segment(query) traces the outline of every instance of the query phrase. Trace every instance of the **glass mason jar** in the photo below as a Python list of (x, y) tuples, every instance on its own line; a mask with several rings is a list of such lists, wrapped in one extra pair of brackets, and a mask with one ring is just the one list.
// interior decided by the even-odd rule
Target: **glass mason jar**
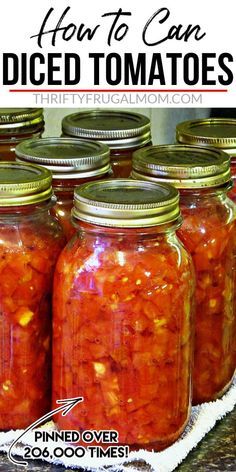
[(67, 241), (73, 236), (76, 230), (71, 221), (71, 211), (73, 204), (74, 187), (86, 182), (112, 177), (112, 172), (110, 162), (110, 155), (109, 148), (105, 145), (98, 142), (74, 139), (70, 138), (43, 138), (39, 140), (28, 140), (21, 143), (16, 147), (16, 152), (17, 160), (27, 162), (35, 163), (51, 170), (53, 179), (52, 183), (54, 192), (57, 198), (56, 204), (52, 207), (51, 212), (59, 221), (64, 231)]
[(175, 232), (180, 223), (177, 191), (170, 186), (136, 182), (125, 179), (116, 179), (82, 185), (76, 189), (73, 214), (80, 227), (78, 237), (69, 242), (58, 261), (54, 283), (53, 399), (56, 406), (56, 399), (84, 396), (84, 403), (73, 409), (66, 417), (58, 416), (57, 424), (60, 429), (77, 429), (116, 430), (119, 434), (119, 443), (131, 446), (160, 449), (175, 441), (183, 430), (188, 420), (191, 399), (190, 376), (192, 357), (192, 311), (191, 307), (193, 284), (191, 259), (177, 238)]
[(65, 117), (62, 121), (62, 129), (63, 135), (82, 138), (97, 140), (101, 141), (109, 146), (111, 155), (111, 160), (114, 176), (120, 178), (129, 177), (132, 166), (132, 153), (136, 150), (144, 146), (151, 144), (151, 135), (150, 122), (149, 118), (143, 115), (131, 112), (103, 110), (91, 110), (72, 114)]
[(18, 108), (0, 108), (0, 161), (15, 161), (15, 148), (17, 144), (26, 139), (31, 138), (40, 138), (44, 130), (44, 124), (43, 109), (39, 108), (28, 108), (24, 109)]
[(50, 215), (49, 210), (53, 203), (50, 171), (36, 166), (11, 162), (0, 162), (0, 308), (1, 312), (0, 323), (0, 430), (23, 429), (50, 410), (51, 402), (51, 298), (53, 273), (57, 258), (64, 244), (61, 230), (57, 222)]
[(183, 224), (177, 233), (187, 249), (192, 255), (196, 273), (196, 322), (193, 391), (193, 404), (216, 399), (221, 396), (231, 383), (235, 371), (236, 349), (236, 312), (235, 253), (236, 232), (235, 221), (236, 209), (235, 205), (227, 196), (230, 180), (230, 163), (228, 155), (214, 148), (201, 148), (197, 146), (170, 145), (170, 146), (152, 146), (145, 152), (138, 152), (134, 155), (133, 164), (133, 177), (157, 182), (167, 182), (173, 184), (180, 192), (180, 205), (182, 214), (184, 218)]
[(212, 146), (220, 149), (228, 154), (231, 159), (231, 171), (233, 182), (233, 186), (227, 195), (236, 203), (236, 119), (220, 118), (208, 118), (206, 119), (201, 119), (183, 122), (177, 125), (176, 130), (176, 137), (178, 142), (181, 143), (191, 145)]

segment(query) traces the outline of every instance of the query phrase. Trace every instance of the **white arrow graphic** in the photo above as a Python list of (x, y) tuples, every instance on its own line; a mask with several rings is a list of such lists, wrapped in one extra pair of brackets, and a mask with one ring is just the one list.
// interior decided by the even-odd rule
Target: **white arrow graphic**
[(16, 443), (28, 432), (42, 423), (47, 421), (49, 419), (54, 415), (60, 412), (62, 412), (62, 416), (66, 416), (76, 405), (82, 402), (83, 402), (84, 398), (82, 397), (76, 397), (74, 398), (57, 400), (56, 403), (61, 405), (61, 406), (51, 411), (40, 418), (30, 425), (11, 445), (8, 452), (8, 458), (13, 464), (18, 465), (25, 467), (27, 467), (28, 463), (24, 461), (18, 461), (13, 458), (12, 454), (12, 450)]

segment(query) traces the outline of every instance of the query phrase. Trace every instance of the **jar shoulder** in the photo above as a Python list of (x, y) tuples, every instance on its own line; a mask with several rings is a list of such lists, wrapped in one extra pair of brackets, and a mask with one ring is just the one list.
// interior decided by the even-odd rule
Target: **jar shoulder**
[(235, 222), (236, 218), (236, 206), (234, 202), (229, 198), (224, 198), (224, 201), (217, 198), (192, 199), (186, 199), (182, 198), (180, 206), (182, 215), (184, 219), (184, 227), (187, 224), (197, 229), (205, 228), (205, 231), (209, 231), (216, 227), (224, 226), (231, 223)]
[(57, 273), (66, 276), (68, 275), (78, 277), (78, 273), (109, 273), (115, 279), (128, 275), (134, 278), (139, 272), (147, 279), (158, 274), (173, 274), (169, 278), (176, 278), (176, 282), (182, 273), (190, 273), (192, 270), (192, 262), (189, 254), (175, 234), (171, 234), (164, 238), (160, 238), (143, 240), (131, 240), (127, 237), (107, 240), (107, 238), (90, 238), (83, 235), (75, 236), (67, 245), (62, 252), (57, 265)]
[(61, 227), (56, 219), (49, 214), (41, 214), (39, 217), (22, 215), (11, 215), (2, 217), (0, 214), (0, 237), (1, 239), (0, 252), (12, 251), (10, 252), (19, 251), (26, 251), (36, 249), (43, 250), (48, 254), (54, 247), (55, 252), (61, 251), (64, 246), (65, 242)]

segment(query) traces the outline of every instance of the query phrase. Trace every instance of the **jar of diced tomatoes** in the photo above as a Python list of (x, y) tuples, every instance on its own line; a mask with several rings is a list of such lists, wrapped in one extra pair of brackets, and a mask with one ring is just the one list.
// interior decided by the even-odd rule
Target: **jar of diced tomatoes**
[(35, 163), (43, 166), (51, 170), (53, 179), (52, 183), (54, 192), (57, 198), (56, 204), (52, 207), (51, 212), (59, 221), (63, 229), (67, 240), (71, 239), (76, 230), (71, 221), (71, 211), (73, 204), (73, 200), (74, 188), (79, 185), (91, 181), (112, 177), (112, 171), (110, 163), (110, 152), (107, 146), (99, 142), (66, 138), (43, 138), (39, 140), (35, 139), (24, 141), (16, 147), (16, 152), (17, 160), (27, 162)]
[(213, 146), (226, 152), (230, 156), (231, 166), (231, 172), (233, 181), (233, 185), (228, 194), (231, 199), (236, 203), (236, 119), (224, 118), (208, 118), (206, 119), (201, 119), (183, 122), (178, 124), (176, 128), (176, 133), (177, 141), (184, 144), (206, 146)]
[(62, 122), (62, 129), (63, 135), (82, 138), (97, 140), (101, 141), (109, 146), (111, 154), (111, 160), (114, 176), (120, 178), (129, 177), (132, 166), (132, 153), (136, 150), (144, 146), (151, 144), (151, 134), (150, 121), (148, 117), (137, 113), (122, 111), (98, 110), (90, 110), (69, 115), (64, 118)]
[(216, 399), (224, 393), (231, 383), (235, 371), (236, 349), (236, 320), (235, 303), (236, 283), (235, 279), (236, 235), (235, 219), (236, 211), (235, 204), (226, 196), (230, 186), (230, 164), (229, 157), (225, 153), (213, 148), (178, 145), (149, 147), (146, 152), (138, 152), (134, 155), (133, 166), (133, 177), (159, 182), (169, 182), (179, 189), (181, 211), (184, 218), (183, 223), (177, 234), (191, 254), (194, 262), (196, 274), (196, 320), (195, 353), (193, 383), (193, 400), (194, 404)]
[(116, 430), (119, 435), (119, 443), (135, 448), (140, 447), (160, 449), (175, 441), (183, 430), (188, 420), (191, 399), (190, 378), (192, 351), (192, 305), (193, 277), (191, 259), (174, 234), (180, 223), (177, 190), (167, 185), (135, 182), (127, 179), (117, 179), (91, 183), (78, 187), (75, 192), (74, 220), (78, 221), (80, 230), (77, 238), (69, 242), (58, 261), (54, 283), (53, 404), (59, 399), (83, 396), (85, 401), (65, 416), (58, 415), (57, 424), (60, 429)]
[(28, 108), (24, 109), (18, 108), (0, 108), (0, 161), (15, 161), (15, 148), (17, 144), (26, 139), (42, 137), (41, 136), (44, 130), (44, 124), (43, 109), (39, 108)]
[(0, 323), (0, 430), (24, 428), (50, 410), (51, 374), (51, 304), (52, 282), (55, 263), (64, 243), (62, 232), (56, 220), (51, 217), (49, 211), (53, 204), (50, 172), (46, 169), (28, 164), (21, 164), (13, 162), (0, 162)]

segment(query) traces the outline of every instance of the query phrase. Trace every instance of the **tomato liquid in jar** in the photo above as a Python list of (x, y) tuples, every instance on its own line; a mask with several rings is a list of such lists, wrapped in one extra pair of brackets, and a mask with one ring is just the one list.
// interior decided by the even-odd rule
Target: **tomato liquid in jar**
[(25, 165), (16, 163), (2, 162), (0, 166), (0, 312), (0, 430), (21, 429), (26, 427), (51, 409), (51, 303), (52, 281), (55, 264), (60, 251), (64, 245), (64, 239), (58, 223), (50, 215), (49, 210), (53, 203), (52, 199), (51, 174), (46, 169), (42, 169), (37, 166)]
[(137, 113), (121, 111), (99, 110), (91, 110), (72, 114), (65, 117), (62, 122), (62, 131), (64, 135), (81, 138), (91, 139), (101, 141), (109, 146), (111, 155), (111, 161), (114, 177), (121, 178), (129, 177), (132, 167), (132, 153), (136, 150), (144, 146), (151, 144), (151, 136), (150, 121), (148, 117)]
[(73, 203), (74, 188), (83, 183), (104, 178), (110, 178), (112, 174), (110, 163), (110, 156), (109, 148), (105, 145), (98, 142), (74, 139), (70, 138), (44, 138), (39, 140), (28, 140), (23, 142), (17, 146), (16, 151), (17, 160), (25, 162), (30, 162), (48, 168), (52, 173), (53, 179), (52, 183), (54, 192), (57, 198), (56, 204), (52, 207), (51, 212), (59, 221), (66, 237), (67, 241), (75, 234), (76, 230), (71, 221), (71, 211)]
[(229, 157), (224, 153), (213, 148), (202, 148), (195, 146), (174, 145), (150, 147), (146, 152), (135, 154), (133, 162), (133, 177), (171, 183), (180, 190), (180, 204), (183, 217), (183, 224), (177, 233), (192, 257), (196, 273), (196, 319), (194, 369), (193, 382), (193, 404), (213, 400), (221, 396), (231, 383), (235, 371), (236, 349), (235, 341), (236, 335), (235, 290), (236, 290), (235, 275), (236, 246), (235, 205), (227, 196), (230, 180)]
[(0, 108), (0, 161), (15, 161), (15, 146), (23, 140), (31, 138), (40, 138), (44, 130), (44, 124), (43, 109), (39, 108), (28, 108), (24, 109), (18, 108)]
[(230, 156), (231, 174), (232, 174), (233, 186), (228, 193), (228, 196), (236, 203), (236, 119), (226, 118), (208, 118), (206, 119), (200, 119), (179, 123), (176, 128), (176, 137), (178, 142), (184, 144), (206, 146), (212, 146), (225, 151)]
[(140, 447), (162, 449), (177, 439), (188, 421), (191, 398), (192, 326), (192, 300), (193, 284), (191, 260), (174, 233), (179, 223), (178, 192), (170, 186), (136, 182), (125, 179), (120, 179), (82, 185), (75, 192), (74, 218), (79, 221), (80, 229), (78, 236), (68, 243), (58, 261), (54, 282), (53, 359), (53, 398), (55, 407), (57, 399), (83, 396), (85, 400), (64, 417), (58, 416), (56, 422), (59, 429), (94, 430), (118, 430), (120, 444), (126, 444), (133, 448)]

